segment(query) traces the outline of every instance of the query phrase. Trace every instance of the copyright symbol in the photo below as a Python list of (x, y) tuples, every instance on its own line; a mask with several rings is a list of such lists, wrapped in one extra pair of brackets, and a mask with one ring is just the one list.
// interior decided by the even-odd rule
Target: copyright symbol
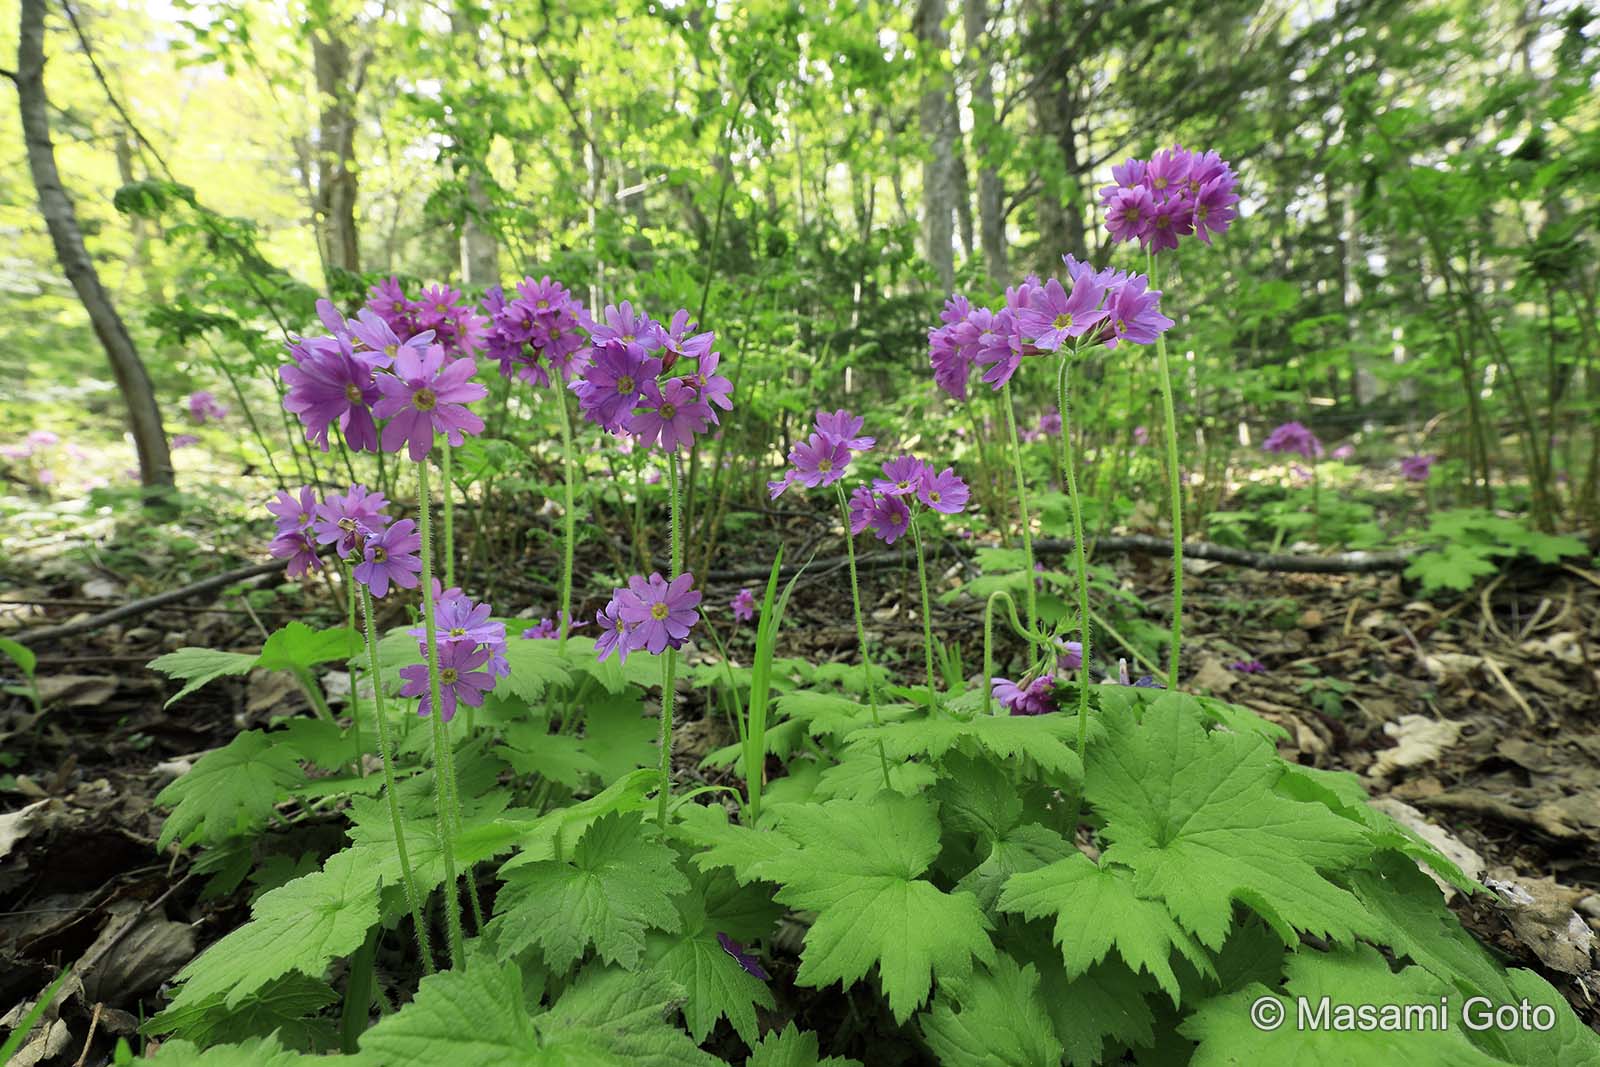
[(1259, 1030), (1268, 1032), (1277, 1030), (1285, 1020), (1286, 1014), (1284, 1006), (1275, 996), (1265, 995), (1253, 1002), (1250, 1009), (1251, 1023)]

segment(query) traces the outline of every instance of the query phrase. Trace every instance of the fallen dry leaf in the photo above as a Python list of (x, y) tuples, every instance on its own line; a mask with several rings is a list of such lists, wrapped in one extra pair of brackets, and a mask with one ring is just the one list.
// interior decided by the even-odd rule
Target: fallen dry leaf
[(1396, 723), (1385, 723), (1384, 733), (1397, 741), (1395, 747), (1379, 752), (1375, 763), (1368, 771), (1368, 775), (1376, 778), (1389, 777), (1395, 772), (1425, 765), (1436, 761), (1444, 750), (1455, 744), (1462, 729), (1461, 725), (1449, 720), (1439, 720), (1420, 715), (1405, 715)]
[[(1419, 810), (1393, 797), (1384, 797), (1370, 801), (1371, 806), (1389, 816), (1424, 839), (1475, 881), (1479, 880), (1485, 868), (1485, 862), (1479, 854), (1437, 824), (1432, 822)], [(1424, 864), (1419, 864), (1419, 868), (1441, 887), (1447, 901), (1455, 897), (1458, 891)]]

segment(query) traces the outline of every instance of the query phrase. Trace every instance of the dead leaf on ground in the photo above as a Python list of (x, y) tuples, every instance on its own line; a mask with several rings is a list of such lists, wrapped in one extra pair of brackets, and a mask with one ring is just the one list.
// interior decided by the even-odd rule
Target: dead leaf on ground
[(60, 809), (61, 805), (59, 801), (46, 798), (30, 804), (15, 812), (0, 814), (0, 859), (5, 859), (19, 841), (36, 828), (45, 828)]
[(94, 707), (105, 703), (119, 688), (119, 679), (109, 676), (63, 674), (40, 677), (36, 680), (42, 704), (47, 707), (54, 706), (77, 707)]
[(142, 994), (153, 989), (189, 961), (196, 954), (194, 929), (186, 923), (171, 921), (158, 914), (146, 914), (142, 901), (122, 900), (110, 905), (108, 920), (94, 943), (85, 953), (85, 959), (98, 960), (83, 978), (86, 999), (90, 1002), (131, 1003)]
[(1497, 867), (1483, 883), (1498, 895), (1501, 907), (1517, 937), (1547, 966), (1562, 973), (1583, 977), (1594, 972), (1595, 933), (1574, 908), (1585, 892), (1560, 885), (1550, 879), (1529, 879), (1510, 868)]
[(1237, 674), (1224, 666), (1219, 658), (1207, 656), (1202, 661), (1189, 683), (1191, 687), (1209, 691), (1217, 695), (1226, 694), (1238, 681)]
[(1396, 772), (1421, 766), (1437, 761), (1443, 751), (1456, 744), (1462, 728), (1459, 723), (1417, 715), (1405, 715), (1396, 723), (1385, 723), (1383, 732), (1396, 741), (1395, 747), (1379, 752), (1375, 763), (1368, 771), (1368, 775), (1375, 778), (1388, 777)]
[[(1383, 797), (1370, 801), (1372, 807), (1386, 814), (1427, 841), (1474, 881), (1479, 880), (1485, 868), (1485, 862), (1479, 854), (1436, 823), (1431, 822), (1421, 811), (1393, 797)], [(1459, 891), (1440, 878), (1428, 866), (1419, 863), (1419, 867), (1441, 888), (1447, 901), (1454, 898)]]

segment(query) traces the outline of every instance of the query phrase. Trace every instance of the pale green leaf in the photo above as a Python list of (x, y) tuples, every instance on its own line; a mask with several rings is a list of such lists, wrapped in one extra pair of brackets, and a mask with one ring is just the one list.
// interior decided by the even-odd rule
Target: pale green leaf
[(174, 808), (164, 825), (156, 848), (163, 851), (173, 840), (193, 838), (199, 842), (215, 844), (235, 835), (248, 834), (266, 824), (281, 796), (305, 781), (294, 747), (276, 744), (277, 737), (253, 729), (239, 734), (227, 745), (200, 758), (186, 774), (166, 786), (155, 798), (155, 804)]
[(991, 967), (965, 977), (942, 979), (932, 1009), (920, 1017), (923, 1033), (933, 1051), (947, 1067), (1035, 1067), (1058, 1064), (1064, 1050), (1057, 1038), (1040, 993), (1038, 974), (1032, 965), (1020, 967), (1009, 956), (1002, 954)]
[(747, 1062), (747, 1067), (862, 1067), (858, 1060), (840, 1057), (820, 1058), (818, 1035), (808, 1031), (799, 1031), (791, 1020), (782, 1031), (769, 1032), (754, 1049)]

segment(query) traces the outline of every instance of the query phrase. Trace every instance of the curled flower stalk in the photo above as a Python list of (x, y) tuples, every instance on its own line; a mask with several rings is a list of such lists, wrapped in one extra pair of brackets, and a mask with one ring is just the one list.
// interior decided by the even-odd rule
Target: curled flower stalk
[(409, 858), (395, 783), (391, 754), (393, 746), (384, 705), (371, 592), (363, 584), (360, 591), (369, 672), (373, 683), (373, 702), (379, 740), (385, 795), (394, 833), (405, 893), (414, 924), (421, 958), (426, 973), (432, 974), (435, 970), (431, 947)]
[(431, 714), (430, 719), (435, 752), (435, 787), (438, 800), (436, 811), (444, 878), (446, 909), (452, 965), (465, 966), (461, 918), (452, 838), (459, 815), (455, 793), (454, 770), (447, 724), (444, 720), (441, 688), (432, 560), (431, 497), (427, 459), (418, 462), (419, 482), (419, 507), (426, 660)]
[(1079, 615), (1080, 666), (1078, 712), (1079, 718), (1078, 755), (1083, 758), (1086, 746), (1088, 709), (1089, 664), (1091, 651), (1087, 569), (1081, 505), (1076, 486), (1069, 407), (1069, 389), (1072, 357), (1063, 353), (1058, 365), (1058, 409), (1062, 422), (1061, 441), (1062, 445), (1063, 483), (1066, 489), (1073, 521), (1074, 554)]

